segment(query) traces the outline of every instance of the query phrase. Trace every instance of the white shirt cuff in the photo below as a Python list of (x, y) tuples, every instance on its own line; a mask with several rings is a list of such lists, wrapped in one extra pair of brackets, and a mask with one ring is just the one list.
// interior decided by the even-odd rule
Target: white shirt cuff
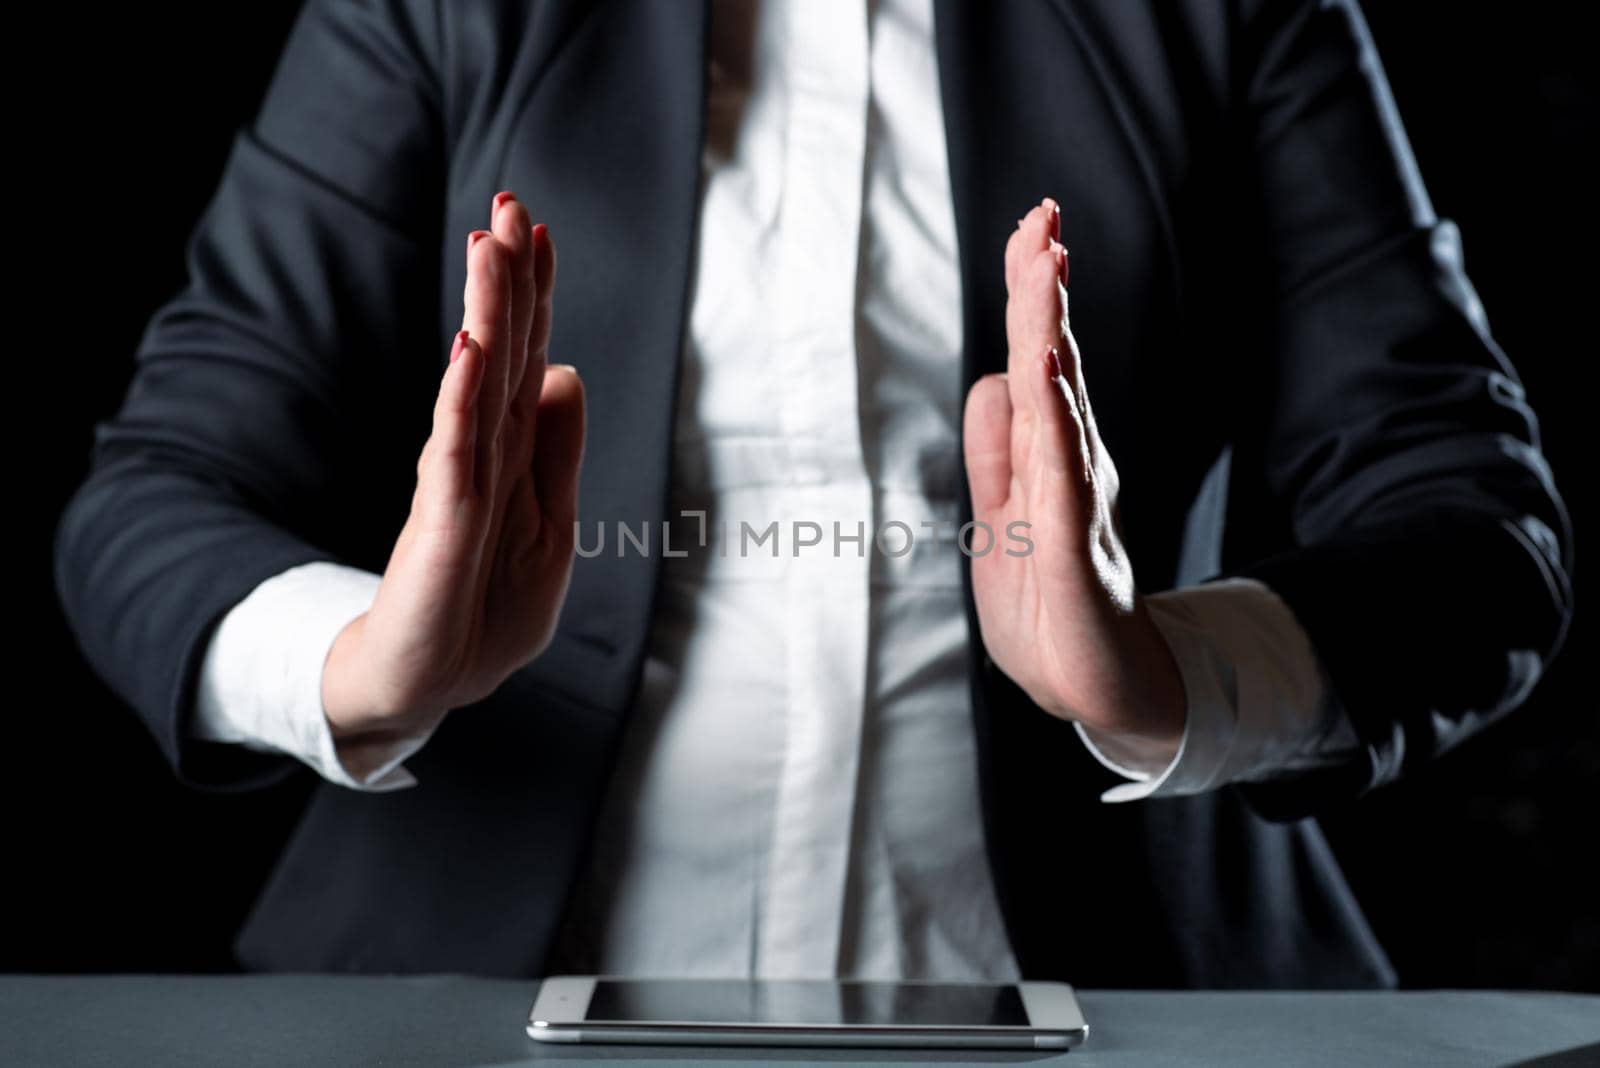
[(1169, 762), (1153, 743), (1074, 724), (1089, 752), (1107, 768), (1133, 781), (1105, 790), (1101, 800), (1115, 802), (1199, 793), (1236, 781), (1257, 781), (1342, 760), (1361, 747), (1353, 728), (1331, 697), (1327, 681), (1307, 635), (1286, 605), (1268, 586), (1254, 579), (1228, 578), (1146, 597), (1151, 616), (1175, 656), (1187, 693), (1187, 720), (1179, 748)]
[(328, 780), (359, 791), (388, 791), (415, 785), (416, 779), (401, 765), (431, 737), (432, 728), (378, 747), (363, 745), (364, 763), (371, 759), (373, 767), (357, 775), (341, 762), (322, 701), (322, 672), (328, 653), (341, 630), (371, 606), (382, 578), (375, 573), (327, 561), (313, 561), (287, 570), (260, 583), (225, 615), (210, 639), (200, 670), (193, 734), (202, 740), (239, 744), (259, 751), (284, 753), (302, 761)]

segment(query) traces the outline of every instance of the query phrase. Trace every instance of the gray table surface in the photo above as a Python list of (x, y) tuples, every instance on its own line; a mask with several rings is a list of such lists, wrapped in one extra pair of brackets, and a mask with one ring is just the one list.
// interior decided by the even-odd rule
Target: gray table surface
[(1010, 1064), (1092, 1066), (1207, 1064), (1244, 1065), (1516, 1065), (1539, 1066), (1600, 1065), (1600, 997), (1574, 994), (1469, 992), (1350, 993), (1078, 992), (1091, 1031), (1085, 1046), (1069, 1054), (843, 1050), (817, 1051), (682, 1047), (544, 1047), (527, 1038), (522, 1028), (539, 984), (448, 976), (391, 978), (292, 976), (154, 976), (0, 977), (0, 1064), (8, 1066), (249, 1066), (340, 1065), (458, 1068), (572, 1062), (594, 1065), (697, 1064)]

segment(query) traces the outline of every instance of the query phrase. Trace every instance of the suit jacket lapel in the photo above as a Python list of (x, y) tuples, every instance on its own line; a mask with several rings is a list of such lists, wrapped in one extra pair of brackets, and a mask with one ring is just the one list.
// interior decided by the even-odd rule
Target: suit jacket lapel
[(525, 190), (539, 217), (549, 220), (559, 253), (551, 359), (575, 363), (586, 382), (589, 426), (580, 496), (581, 530), (588, 547), (605, 529), (607, 553), (577, 561), (560, 631), (550, 651), (526, 669), (530, 682), (560, 690), (619, 717), (626, 713), (648, 629), (659, 554), (616, 554), (617, 523), (658, 525), (666, 513), (677, 375), (690, 287), (690, 261), (696, 228), (704, 113), (707, 6), (706, 1), (569, 5), (558, 31), (561, 52), (545, 60), (515, 120), (503, 164), (503, 183)]

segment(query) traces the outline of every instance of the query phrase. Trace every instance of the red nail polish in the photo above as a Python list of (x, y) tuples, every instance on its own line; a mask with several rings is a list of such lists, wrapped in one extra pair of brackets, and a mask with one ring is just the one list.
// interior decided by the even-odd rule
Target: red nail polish
[(501, 191), (494, 196), (493, 203), (492, 214), (505, 204), (515, 199), (514, 194), (509, 191)]
[(1052, 345), (1048, 348), (1046, 356), (1046, 363), (1052, 378), (1059, 378), (1064, 377), (1060, 360), (1059, 353), (1056, 347)]
[(1050, 199), (1050, 232), (1053, 240), (1059, 241), (1060, 237), (1060, 205)]
[(483, 230), (474, 230), (468, 235), (467, 242), (467, 249), (470, 251), (475, 244), (483, 238), (489, 235), (489, 231)]
[(467, 339), (469, 335), (467, 330), (460, 330), (455, 336), (450, 355), (450, 364), (456, 362), (465, 348)]

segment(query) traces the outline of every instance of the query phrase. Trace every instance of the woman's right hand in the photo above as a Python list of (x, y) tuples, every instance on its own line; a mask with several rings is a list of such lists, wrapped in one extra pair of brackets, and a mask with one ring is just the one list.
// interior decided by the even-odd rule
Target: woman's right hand
[(343, 762), (359, 772), (363, 751), (434, 728), (448, 710), (481, 700), (550, 644), (573, 564), (578, 482), (584, 439), (584, 389), (573, 367), (547, 364), (556, 255), (547, 232), (509, 192), (494, 197), (490, 229), (469, 235), (464, 317), (435, 403), (432, 432), (422, 451), (410, 515), (389, 558), (373, 606), (339, 632), (323, 668), (323, 706)]

